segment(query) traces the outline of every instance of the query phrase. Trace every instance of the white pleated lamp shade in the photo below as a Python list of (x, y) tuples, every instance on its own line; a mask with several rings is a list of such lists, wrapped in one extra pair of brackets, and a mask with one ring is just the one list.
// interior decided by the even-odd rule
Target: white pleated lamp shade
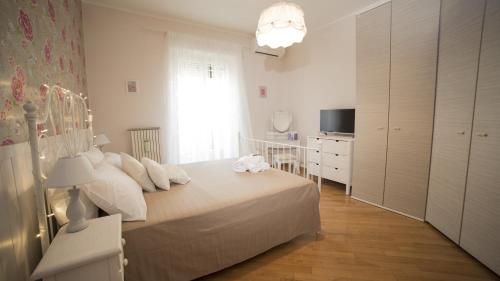
[(99, 146), (102, 145), (109, 144), (110, 142), (110, 141), (105, 134), (100, 134), (95, 137), (95, 144)]
[(91, 182), (95, 180), (94, 169), (88, 159), (80, 155), (77, 156), (61, 158), (57, 161), (44, 184), (49, 188), (62, 188), (75, 186)]
[(301, 43), (307, 32), (307, 29), (305, 23), (303, 10), (296, 4), (288, 2), (280, 2), (275, 4), (274, 4), (263, 11), (260, 16), (256, 33), (257, 42), (259, 46), (268, 46), (272, 48), (288, 47), (295, 43)]

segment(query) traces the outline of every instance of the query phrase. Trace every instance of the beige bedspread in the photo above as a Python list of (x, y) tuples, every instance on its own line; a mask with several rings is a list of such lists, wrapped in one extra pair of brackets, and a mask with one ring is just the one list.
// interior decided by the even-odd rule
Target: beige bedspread
[(231, 168), (232, 160), (223, 160), (185, 165), (183, 166), (193, 181), (185, 185), (173, 185), (170, 191), (161, 191), (153, 193), (144, 193), (148, 208), (147, 222), (123, 222), (123, 236), (126, 240), (125, 253), (129, 263), (125, 270), (126, 281), (189, 280), (223, 269), (259, 254), (275, 246), (288, 241), (302, 234), (320, 231), (319, 194), (316, 184), (301, 177), (273, 169), (255, 174), (233, 172)]

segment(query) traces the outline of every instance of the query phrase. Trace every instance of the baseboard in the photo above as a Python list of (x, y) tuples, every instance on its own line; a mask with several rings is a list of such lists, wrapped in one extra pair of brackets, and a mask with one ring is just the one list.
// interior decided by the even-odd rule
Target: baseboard
[(394, 210), (392, 209), (378, 204), (361, 199), (351, 195), (351, 199), (352, 198), (359, 201), (387, 210), (410, 218), (413, 219), (423, 222), (426, 220), (407, 214), (396, 210)]

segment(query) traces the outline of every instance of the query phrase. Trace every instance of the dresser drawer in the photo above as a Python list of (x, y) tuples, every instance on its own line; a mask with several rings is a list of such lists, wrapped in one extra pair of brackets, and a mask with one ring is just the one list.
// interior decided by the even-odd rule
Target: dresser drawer
[(313, 148), (319, 149), (319, 143), (321, 139), (323, 152), (336, 154), (347, 155), (349, 154), (349, 142), (347, 141), (331, 139), (309, 138), (308, 137), (307, 145), (308, 147)]
[[(350, 157), (346, 155), (337, 154), (329, 153), (323, 153), (322, 164), (326, 166), (328, 166), (340, 168), (345, 168), (348, 166)], [(310, 162), (319, 163), (320, 157), (319, 151), (315, 150), (317, 151), (310, 150), (309, 152), (308, 150), (308, 159), (307, 157), (308, 162)]]
[[(343, 168), (333, 167), (324, 165), (322, 168), (322, 178), (324, 178), (342, 183), (345, 183), (348, 177), (347, 175), (348, 171), (347, 169)], [(318, 176), (319, 168), (319, 164), (311, 162), (309, 162), (308, 165), (308, 173), (313, 175)]]

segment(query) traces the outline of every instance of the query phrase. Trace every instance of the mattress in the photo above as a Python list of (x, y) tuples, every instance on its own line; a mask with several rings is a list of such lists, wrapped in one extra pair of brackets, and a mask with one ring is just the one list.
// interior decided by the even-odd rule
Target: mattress
[(314, 182), (298, 176), (274, 169), (255, 174), (232, 172), (231, 165), (235, 160), (222, 160), (190, 164), (182, 166), (193, 180), (185, 185), (173, 185), (170, 190), (144, 194), (148, 209), (146, 222), (123, 222), (123, 236), (126, 240), (125, 255), (130, 261), (125, 269), (125, 279), (129, 281), (148, 280), (189, 280), (212, 273), (248, 259), (305, 233), (313, 233), (320, 230), (319, 193), (317, 186)]

